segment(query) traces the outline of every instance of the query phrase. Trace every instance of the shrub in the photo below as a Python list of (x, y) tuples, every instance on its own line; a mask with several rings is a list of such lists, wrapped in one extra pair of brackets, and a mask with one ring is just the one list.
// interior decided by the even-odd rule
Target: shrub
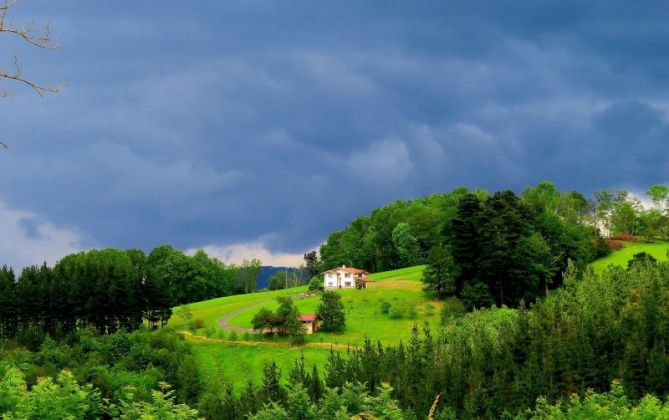
[(424, 314), (429, 317), (433, 316), (435, 312), (435, 307), (431, 304), (429, 303), (425, 305), (424, 310)]
[(610, 249), (614, 251), (619, 250), (623, 247), (623, 243), (618, 240), (608, 239), (606, 242)]
[(388, 314), (392, 306), (389, 302), (383, 301), (382, 301), (380, 305), (382, 314)]
[(309, 291), (315, 291), (322, 290), (323, 288), (323, 283), (317, 276), (313, 276), (315, 277), (312, 277), (309, 283), (308, 288)]
[(237, 341), (238, 337), (237, 332), (235, 331), (231, 331), (228, 337), (229, 340), (232, 341)]
[(409, 305), (407, 311), (407, 316), (411, 319), (416, 319), (418, 314), (417, 315), (417, 311), (415, 305)]
[(395, 320), (400, 319), (402, 318), (404, 314), (403, 314), (402, 310), (398, 307), (392, 307), (389, 312), (390, 318)]
[(458, 319), (465, 315), (466, 311), (465, 307), (461, 301), (454, 297), (450, 297), (445, 300), (443, 305), (440, 311), (440, 319), (443, 326), (445, 324), (452, 318)]
[(250, 333), (247, 331), (243, 334), (242, 339), (245, 341), (250, 341), (251, 337)]
[(199, 318), (194, 320), (193, 320), (190, 325), (190, 329), (193, 330), (195, 330), (200, 329), (204, 327), (204, 320)]

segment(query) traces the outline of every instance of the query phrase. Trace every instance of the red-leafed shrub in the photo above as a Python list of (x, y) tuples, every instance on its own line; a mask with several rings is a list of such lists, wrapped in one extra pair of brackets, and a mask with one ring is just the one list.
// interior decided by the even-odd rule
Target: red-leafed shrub
[(622, 242), (619, 240), (611, 239), (607, 239), (607, 245), (614, 251), (621, 249), (623, 246)]
[(620, 234), (618, 235), (614, 235), (609, 238), (611, 240), (618, 241), (639, 242), (644, 241), (644, 238), (640, 236), (636, 236), (628, 234)]

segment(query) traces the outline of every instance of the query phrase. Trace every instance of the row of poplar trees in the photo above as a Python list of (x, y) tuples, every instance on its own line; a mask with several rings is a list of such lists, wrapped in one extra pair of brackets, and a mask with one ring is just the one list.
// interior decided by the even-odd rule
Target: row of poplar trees
[(0, 269), (0, 338), (13, 337), (26, 328), (39, 328), (46, 334), (67, 333), (81, 327), (92, 326), (102, 334), (113, 333), (120, 330), (131, 331), (137, 329), (145, 320), (151, 328), (166, 324), (172, 313), (171, 308), (180, 304), (243, 292), (247, 287), (245, 278), (258, 272), (242, 274), (238, 267), (226, 265), (200, 251), (191, 257), (169, 246), (164, 245), (154, 249), (148, 256), (142, 251), (137, 249), (125, 250), (111, 249), (97, 250), (68, 255), (51, 267), (45, 263), (41, 266), (27, 266), (17, 277), (12, 269), (5, 266)]

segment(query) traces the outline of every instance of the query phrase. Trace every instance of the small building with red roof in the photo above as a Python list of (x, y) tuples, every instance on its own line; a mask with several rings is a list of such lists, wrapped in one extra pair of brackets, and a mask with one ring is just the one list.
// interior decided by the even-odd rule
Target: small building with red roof
[(306, 329), (306, 334), (312, 334), (318, 331), (320, 327), (321, 322), (318, 314), (301, 314), (298, 319), (305, 325)]

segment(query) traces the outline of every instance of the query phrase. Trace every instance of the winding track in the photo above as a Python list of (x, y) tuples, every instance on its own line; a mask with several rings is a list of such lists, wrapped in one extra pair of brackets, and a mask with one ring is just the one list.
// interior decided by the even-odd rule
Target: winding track
[[(241, 313), (245, 312), (255, 307), (266, 303), (275, 299), (273, 298), (269, 298), (251, 304), (243, 307), (227, 314), (222, 318), (218, 322), (219, 327), (227, 331), (233, 331), (241, 333), (249, 332), (250, 333), (255, 333), (254, 329), (249, 329), (235, 326), (229, 324), (229, 320), (234, 317)], [(289, 296), (292, 298), (296, 298), (303, 297), (305, 296), (304, 292)]]
[(250, 329), (234, 326), (229, 324), (229, 320), (234, 317), (240, 314), (249, 310), (254, 307), (264, 304), (272, 300), (273, 299), (266, 299), (241, 308), (231, 312), (227, 314), (219, 320), (218, 325), (223, 329), (227, 331), (233, 331), (243, 333), (247, 332), (251, 333), (255, 333), (254, 329)]

